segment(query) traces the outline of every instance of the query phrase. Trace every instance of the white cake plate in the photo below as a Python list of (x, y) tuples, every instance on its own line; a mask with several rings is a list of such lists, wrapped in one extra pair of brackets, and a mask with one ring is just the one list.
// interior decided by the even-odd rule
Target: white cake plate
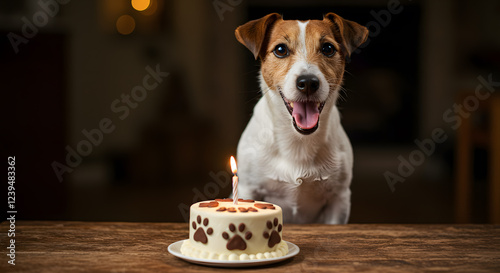
[(180, 251), (181, 246), (184, 240), (175, 242), (169, 245), (168, 250), (171, 254), (177, 257), (192, 263), (210, 266), (221, 267), (248, 267), (264, 265), (276, 263), (290, 258), (295, 256), (300, 252), (300, 248), (296, 245), (285, 240), (288, 246), (288, 253), (283, 256), (274, 258), (270, 258), (251, 260), (238, 260), (234, 261), (224, 260), (213, 260), (209, 259), (195, 258), (183, 255)]

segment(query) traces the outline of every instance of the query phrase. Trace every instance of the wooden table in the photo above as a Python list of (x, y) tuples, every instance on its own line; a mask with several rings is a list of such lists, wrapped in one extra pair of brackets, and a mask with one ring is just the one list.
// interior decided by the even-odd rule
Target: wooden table
[[(377, 224), (321, 225), (295, 225), (287, 224), (284, 230), (284, 239), (298, 245), (301, 249), (300, 253), (292, 259), (273, 265), (239, 270), (250, 272), (439, 272), (500, 272), (500, 225), (381, 225)], [(212, 272), (231, 271), (236, 269), (214, 268), (190, 264), (169, 254), (167, 248), (169, 244), (188, 237), (188, 225), (181, 223), (129, 223), (83, 222), (16, 221), (16, 266), (8, 265), (6, 256), (8, 221), (0, 224), (2, 253), (0, 260), (0, 272), (183, 272)]]

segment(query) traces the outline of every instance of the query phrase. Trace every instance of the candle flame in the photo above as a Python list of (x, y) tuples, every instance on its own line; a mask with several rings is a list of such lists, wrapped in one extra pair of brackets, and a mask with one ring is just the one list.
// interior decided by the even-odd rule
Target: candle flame
[(234, 157), (235, 156), (231, 156), (230, 161), (231, 169), (233, 174), (236, 174), (237, 172), (237, 166), (236, 161)]

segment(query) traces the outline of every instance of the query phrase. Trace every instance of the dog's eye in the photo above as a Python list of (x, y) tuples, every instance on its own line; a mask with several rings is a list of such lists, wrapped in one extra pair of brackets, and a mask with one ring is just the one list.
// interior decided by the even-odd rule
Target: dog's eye
[(288, 56), (289, 55), (289, 51), (286, 45), (284, 44), (278, 44), (273, 51), (274, 55), (279, 58), (283, 58)]
[(333, 56), (336, 52), (336, 50), (334, 46), (330, 43), (324, 43), (322, 46), (321, 53), (328, 57), (329, 57)]

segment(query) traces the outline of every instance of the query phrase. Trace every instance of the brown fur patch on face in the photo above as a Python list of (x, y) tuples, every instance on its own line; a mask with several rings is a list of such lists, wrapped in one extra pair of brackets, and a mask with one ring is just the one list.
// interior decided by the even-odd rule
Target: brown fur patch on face
[[(341, 84), (343, 76), (345, 64), (345, 60), (340, 50), (340, 43), (335, 38), (333, 24), (326, 20), (318, 21), (320, 20), (311, 20), (306, 27), (306, 33), (307, 61), (309, 63), (317, 65), (320, 70), (330, 84), (330, 90), (335, 88)], [(322, 46), (326, 43), (330, 43), (335, 47), (337, 51), (333, 56), (329, 57), (325, 56), (322, 52)]]
[[(300, 39), (300, 29), (297, 21), (293, 20), (281, 20), (276, 22), (270, 34), (266, 51), (262, 60), (261, 71), (266, 84), (271, 88), (276, 90), (278, 86), (282, 87), (286, 76), (292, 65), (300, 59), (305, 59), (308, 63), (317, 65), (320, 70), (324, 75), (330, 85), (330, 89), (334, 89), (341, 84), (344, 71), (345, 60), (340, 51), (340, 45), (338, 40), (335, 36), (335, 29), (333, 24), (328, 20), (310, 20), (306, 27), (306, 46), (307, 58), (303, 53), (304, 51), (302, 42)], [(326, 42), (332, 43), (338, 52), (332, 57), (327, 57), (321, 53), (322, 45)], [(273, 51), (278, 44), (285, 44), (289, 51), (289, 56), (283, 58), (279, 58), (274, 55)]]
[[(265, 56), (262, 62), (261, 68), (262, 74), (266, 83), (270, 88), (275, 89), (283, 84), (285, 77), (297, 58), (296, 52), (299, 44), (299, 37), (300, 31), (297, 22), (289, 20), (288, 21), (282, 20), (276, 23), (271, 33)], [(275, 56), (273, 52), (275, 47), (280, 44), (285, 44), (289, 51), (289, 56), (284, 58), (279, 58)]]

